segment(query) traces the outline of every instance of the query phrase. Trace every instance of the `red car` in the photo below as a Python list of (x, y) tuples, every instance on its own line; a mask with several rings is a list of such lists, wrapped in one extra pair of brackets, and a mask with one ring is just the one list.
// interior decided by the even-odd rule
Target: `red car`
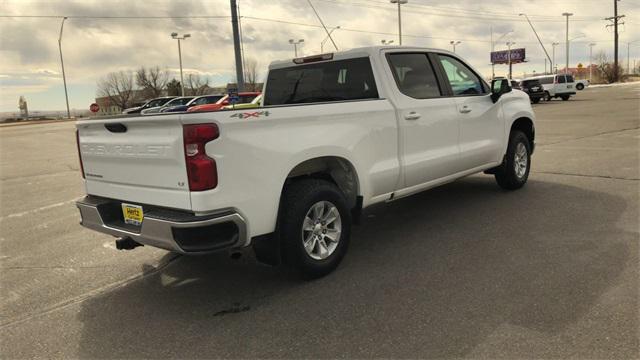
[[(194, 106), (190, 107), (186, 112), (196, 112), (213, 111), (217, 111), (223, 108), (223, 107), (231, 104), (229, 101), (229, 96), (228, 94), (213, 104), (206, 104)], [(261, 94), (261, 92), (241, 92), (238, 94), (239, 100), (236, 104), (240, 104), (251, 103), (255, 97)]]

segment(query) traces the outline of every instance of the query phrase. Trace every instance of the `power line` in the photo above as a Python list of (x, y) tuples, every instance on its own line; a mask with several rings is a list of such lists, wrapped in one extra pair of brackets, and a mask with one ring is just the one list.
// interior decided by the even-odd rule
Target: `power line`
[(0, 15), (0, 18), (48, 18), (63, 19), (61, 18), (76, 19), (228, 19), (232, 17), (228, 16), (96, 16), (74, 15), (6, 15)]
[[(440, 10), (441, 11), (447, 11), (444, 13), (421, 11), (412, 10), (407, 12), (414, 14), (419, 14), (444, 17), (453, 18), (477, 19), (481, 20), (498, 21), (523, 22), (526, 21), (515, 15), (494, 15), (487, 13), (487, 15), (454, 14), (452, 14), (450, 9)], [(348, 2), (344, 2), (336, 0), (317, 0), (323, 2), (349, 6), (359, 7), (389, 11), (394, 11), (392, 8), (381, 2), (374, 2), (381, 5), (375, 5), (367, 3)], [(561, 20), (551, 20), (555, 17), (549, 17), (548, 19), (536, 18), (536, 22), (564, 22)], [(572, 21), (593, 21), (597, 19), (576, 19)], [(410, 4), (404, 4), (405, 7), (411, 8)], [(476, 13), (482, 13), (482, 11), (477, 11)]]

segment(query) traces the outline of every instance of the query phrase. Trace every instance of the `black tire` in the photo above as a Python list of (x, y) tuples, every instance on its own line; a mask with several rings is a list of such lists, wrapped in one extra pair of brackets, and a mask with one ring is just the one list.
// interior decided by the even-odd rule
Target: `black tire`
[(578, 90), (582, 90), (584, 89), (584, 85), (582, 83), (578, 83), (576, 86), (577, 91)]
[(541, 98), (533, 98), (532, 101), (534, 104), (538, 104), (540, 102)]
[(547, 91), (545, 91), (545, 96), (544, 94), (545, 100), (546, 101), (551, 101), (552, 98), (549, 92)]
[[(278, 228), (282, 250), (283, 262), (292, 268), (306, 279), (313, 279), (325, 276), (337, 268), (348, 249), (352, 219), (344, 195), (333, 183), (318, 179), (308, 179), (293, 182), (285, 188), (281, 205)], [(315, 259), (305, 249), (304, 242), (305, 232), (303, 226), (307, 213), (311, 211), (312, 207), (321, 202), (333, 204), (339, 213), (341, 231), (337, 238), (337, 244), (327, 257), (322, 259)], [(325, 235), (317, 234), (323, 238), (323, 242), (330, 245), (331, 241)], [(313, 250), (320, 246), (319, 242), (314, 242)]]
[(561, 96), (561, 99), (564, 101), (568, 101), (570, 98), (570, 96), (568, 95), (565, 95)]
[[(495, 179), (499, 186), (507, 190), (515, 190), (521, 188), (527, 181), (531, 166), (531, 148), (530, 141), (524, 133), (518, 130), (513, 130), (510, 135), (509, 142), (506, 154), (502, 164), (495, 169)], [(519, 176), (515, 169), (516, 157), (516, 152), (519, 148), (519, 144), (522, 144), (526, 150), (526, 166), (524, 170), (524, 173)]]

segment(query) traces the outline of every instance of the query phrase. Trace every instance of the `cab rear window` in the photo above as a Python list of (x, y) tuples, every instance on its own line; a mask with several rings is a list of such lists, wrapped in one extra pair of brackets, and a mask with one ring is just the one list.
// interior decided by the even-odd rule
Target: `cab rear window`
[(363, 57), (343, 60), (315, 63), (271, 70), (268, 76), (265, 92), (264, 105), (276, 105), (310, 103), (379, 98), (369, 58)]

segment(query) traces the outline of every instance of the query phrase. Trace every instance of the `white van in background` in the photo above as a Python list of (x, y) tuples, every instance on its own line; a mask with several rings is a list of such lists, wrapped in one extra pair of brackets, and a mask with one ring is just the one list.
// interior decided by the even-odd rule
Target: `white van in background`
[(528, 78), (522, 80), (536, 79), (540, 81), (545, 91), (545, 99), (548, 101), (554, 98), (560, 98), (565, 101), (569, 100), (570, 96), (576, 94), (575, 81), (572, 75), (568, 74), (559, 74), (555, 75), (547, 75)]

